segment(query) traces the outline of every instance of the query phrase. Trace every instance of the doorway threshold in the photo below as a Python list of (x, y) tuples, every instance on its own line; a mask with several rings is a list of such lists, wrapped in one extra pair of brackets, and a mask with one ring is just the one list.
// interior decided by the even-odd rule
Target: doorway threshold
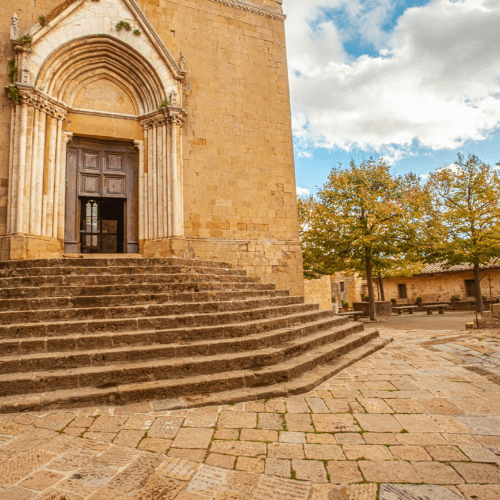
[(135, 259), (144, 257), (140, 254), (110, 254), (96, 253), (90, 254), (63, 254), (63, 258), (82, 259), (124, 259), (133, 258)]

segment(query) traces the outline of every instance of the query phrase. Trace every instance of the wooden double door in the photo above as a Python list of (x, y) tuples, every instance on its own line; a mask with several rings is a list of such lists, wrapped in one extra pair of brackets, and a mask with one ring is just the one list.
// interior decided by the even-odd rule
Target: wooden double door
[(137, 191), (138, 155), (132, 143), (99, 140), (76, 137), (67, 149), (65, 233), (65, 253), (139, 253), (138, 233), (138, 198)]

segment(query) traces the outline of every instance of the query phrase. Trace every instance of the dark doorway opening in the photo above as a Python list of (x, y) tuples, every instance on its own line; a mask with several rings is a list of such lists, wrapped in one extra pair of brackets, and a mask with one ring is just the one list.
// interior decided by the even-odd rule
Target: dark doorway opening
[(80, 198), (80, 244), (82, 253), (124, 253), (125, 228), (125, 200), (114, 198)]

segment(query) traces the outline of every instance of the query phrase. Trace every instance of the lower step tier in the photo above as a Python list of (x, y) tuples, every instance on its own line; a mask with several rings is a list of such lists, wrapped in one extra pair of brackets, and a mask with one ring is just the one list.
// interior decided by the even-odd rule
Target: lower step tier
[(81, 406), (123, 405), (148, 400), (165, 400), (166, 406), (170, 400), (175, 400), (174, 407), (191, 407), (212, 404), (219, 404), (271, 397), (276, 397), (308, 391), (345, 368), (384, 347), (389, 343), (390, 339), (381, 339), (376, 331), (368, 331), (354, 339), (348, 338), (331, 345), (324, 345), (303, 354), (274, 365), (252, 370), (235, 371), (126, 384), (105, 388), (85, 387), (34, 394), (23, 394), (0, 398), (0, 413), (5, 413), (76, 407)]

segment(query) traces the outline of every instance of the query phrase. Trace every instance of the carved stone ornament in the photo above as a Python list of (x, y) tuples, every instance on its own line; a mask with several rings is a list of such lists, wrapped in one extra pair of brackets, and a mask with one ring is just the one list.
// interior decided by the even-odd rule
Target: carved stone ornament
[(11, 40), (17, 40), (20, 36), (19, 24), (19, 20), (17, 15), (18, 14), (14, 13), (11, 18), (10, 37)]
[(41, 94), (41, 92), (28, 85), (16, 84), (19, 92), (19, 104), (25, 104), (36, 109), (38, 109), (59, 120), (65, 119), (67, 114), (67, 109), (54, 100), (46, 96)]
[(187, 65), (185, 56), (183, 52), (181, 52), (180, 55), (179, 66), (181, 71), (187, 71)]
[(174, 107), (177, 107), (178, 105), (178, 94), (176, 88), (175, 90), (175, 87), (170, 96), (170, 105)]
[(28, 69), (25, 65), (21, 70), (21, 83), (29, 85), (30, 83), (30, 74)]

